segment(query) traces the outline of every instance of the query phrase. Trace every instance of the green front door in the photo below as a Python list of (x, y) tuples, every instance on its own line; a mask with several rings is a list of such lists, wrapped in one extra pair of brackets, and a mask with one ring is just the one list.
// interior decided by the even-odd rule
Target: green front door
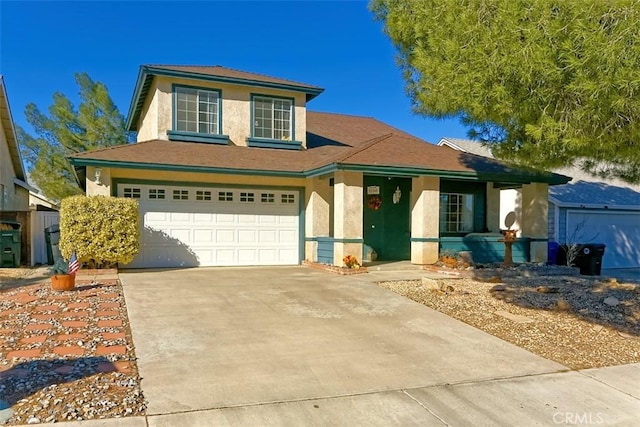
[(410, 206), (411, 178), (405, 178), (370, 176), (364, 176), (364, 203), (363, 225), (364, 243), (372, 247), (378, 253), (378, 260), (405, 260), (410, 259)]

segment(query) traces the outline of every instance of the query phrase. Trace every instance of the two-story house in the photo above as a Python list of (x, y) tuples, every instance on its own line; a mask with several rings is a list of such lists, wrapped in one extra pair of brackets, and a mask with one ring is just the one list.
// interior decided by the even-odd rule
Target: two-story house
[(417, 265), (435, 263), (444, 240), (463, 240), (473, 234), (499, 231), (499, 188), (512, 185), (522, 186), (524, 256), (535, 261), (546, 261), (548, 185), (567, 183), (569, 177), (514, 169), (497, 161), (436, 146), (372, 118), (308, 111), (307, 104), (324, 91), (318, 86), (215, 66), (147, 66), (141, 66), (128, 116), (128, 129), (137, 132), (137, 143), (73, 155), (71, 159), (86, 185), (86, 194), (137, 198), (141, 221), (141, 251), (130, 267), (222, 266), (299, 264), (303, 259), (342, 266), (342, 258), (350, 253), (361, 260), (366, 247), (374, 248), (380, 260), (409, 260)]

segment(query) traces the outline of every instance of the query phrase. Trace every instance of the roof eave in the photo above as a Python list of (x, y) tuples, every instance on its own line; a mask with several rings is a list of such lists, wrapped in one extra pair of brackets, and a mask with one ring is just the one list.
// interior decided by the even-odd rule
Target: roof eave
[(306, 177), (302, 171), (283, 171), (252, 169), (245, 169), (218, 167), (183, 165), (178, 165), (151, 163), (120, 161), (93, 159), (89, 159), (74, 157), (68, 158), (74, 167), (84, 167), (88, 166), (132, 169), (155, 170), (173, 171), (180, 172), (191, 172), (212, 173), (238, 175), (252, 175), (282, 177)]

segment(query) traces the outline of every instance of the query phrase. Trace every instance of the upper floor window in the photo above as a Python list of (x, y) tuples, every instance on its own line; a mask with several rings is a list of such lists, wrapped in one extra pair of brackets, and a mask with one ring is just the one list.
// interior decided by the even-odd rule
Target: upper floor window
[(176, 118), (175, 122), (177, 131), (191, 132), (205, 134), (220, 134), (219, 123), (219, 110), (220, 92), (213, 90), (205, 90), (179, 86), (174, 87), (176, 102)]
[(273, 98), (262, 96), (254, 96), (253, 101), (253, 127), (252, 136), (256, 138), (261, 138), (291, 141), (292, 137), (292, 115), (293, 101), (289, 99)]
[(440, 193), (440, 232), (449, 233), (464, 233), (473, 231), (474, 219), (474, 194)]

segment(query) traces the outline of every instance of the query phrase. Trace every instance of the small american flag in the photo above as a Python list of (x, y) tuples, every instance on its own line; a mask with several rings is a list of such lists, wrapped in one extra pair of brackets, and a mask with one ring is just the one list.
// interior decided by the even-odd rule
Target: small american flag
[(73, 275), (79, 270), (79, 264), (75, 251), (72, 254), (70, 261), (69, 259), (68, 270), (68, 274)]

